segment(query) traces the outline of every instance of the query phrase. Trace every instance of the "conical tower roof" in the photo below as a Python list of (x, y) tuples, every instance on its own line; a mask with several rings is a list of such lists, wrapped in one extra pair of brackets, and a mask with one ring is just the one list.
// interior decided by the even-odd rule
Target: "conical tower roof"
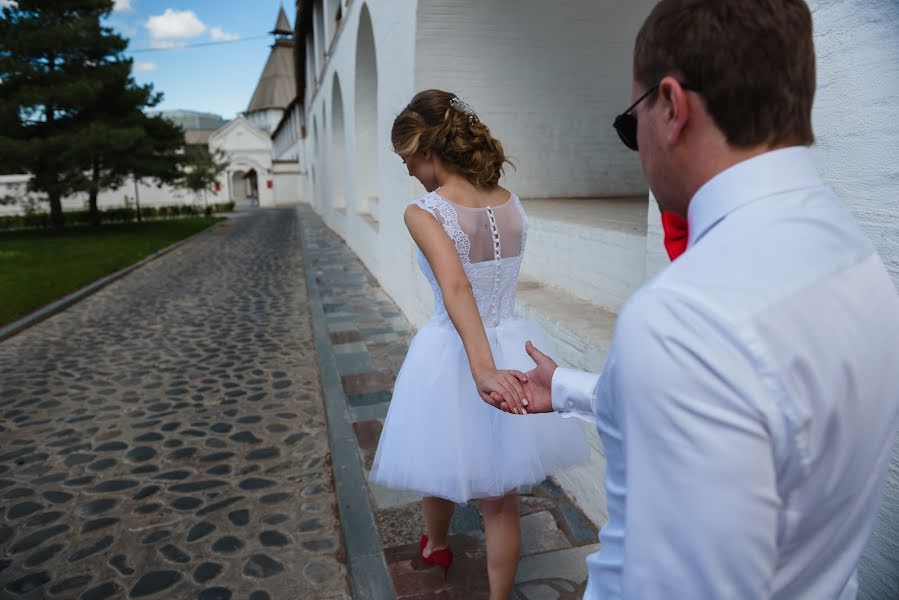
[(293, 34), (282, 5), (279, 11), (275, 29), (272, 33), (277, 36), (246, 112), (251, 112), (273, 108), (286, 108), (293, 100), (296, 94), (296, 78), (294, 64), (294, 40), (290, 37), (285, 37)]
[(269, 33), (275, 34), (281, 34), (292, 35), (293, 31), (290, 26), (287, 16), (282, 5), (279, 10), (274, 30)]

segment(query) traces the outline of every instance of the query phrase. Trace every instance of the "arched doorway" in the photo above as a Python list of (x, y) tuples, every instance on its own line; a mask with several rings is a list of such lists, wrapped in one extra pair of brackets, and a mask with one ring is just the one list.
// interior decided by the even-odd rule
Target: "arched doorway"
[(356, 156), (354, 165), (356, 169), (356, 190), (355, 199), (356, 209), (363, 214), (371, 214), (378, 201), (379, 190), (378, 173), (378, 81), (376, 53), (371, 19), (367, 5), (362, 5), (360, 13), (356, 50), (355, 91), (355, 144)]
[(346, 151), (343, 100), (339, 78), (335, 72), (333, 80), (332, 93), (332, 125), (331, 130), (332, 134), (331, 153), (331, 173), (333, 181), (332, 189), (334, 206), (339, 209), (345, 209), (346, 205), (345, 189), (346, 167)]
[(245, 173), (243, 177), (245, 182), (248, 200), (251, 206), (259, 206), (259, 200), (258, 175), (256, 169), (251, 169)]
[(227, 173), (227, 178), (229, 189), (229, 200), (237, 204), (250, 205), (259, 205), (260, 196), (259, 183), (259, 178), (260, 168), (255, 164), (240, 160), (233, 162)]
[(249, 195), (245, 179), (246, 171), (242, 170), (231, 171), (229, 185), (230, 183), (230, 196), (229, 200), (239, 204), (247, 202)]

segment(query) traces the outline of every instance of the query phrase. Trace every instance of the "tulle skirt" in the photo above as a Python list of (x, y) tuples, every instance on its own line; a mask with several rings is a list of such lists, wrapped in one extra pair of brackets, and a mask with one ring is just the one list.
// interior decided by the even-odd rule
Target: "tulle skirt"
[[(413, 340), (397, 379), (369, 479), (392, 488), (408, 490), (461, 503), (470, 499), (500, 497), (522, 485), (539, 483), (552, 473), (588, 460), (589, 450), (577, 421), (563, 418), (556, 413), (522, 416), (505, 413), (485, 403), (477, 392), (462, 342), (451, 322), (432, 321), (423, 327)], [(486, 330), (497, 368), (527, 371), (535, 366), (523, 348), (529, 339), (544, 352), (551, 353), (552, 346), (538, 327), (526, 319), (514, 317), (503, 321), (500, 326)]]

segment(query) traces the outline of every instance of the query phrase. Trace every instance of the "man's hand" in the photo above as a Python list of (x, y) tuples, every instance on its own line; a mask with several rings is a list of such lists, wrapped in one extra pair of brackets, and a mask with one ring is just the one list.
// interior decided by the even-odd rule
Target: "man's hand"
[[(553, 375), (558, 366), (553, 360), (538, 350), (529, 340), (525, 346), (526, 351), (536, 364), (535, 368), (526, 374), (527, 380), (524, 384), (524, 393), (528, 402), (526, 409), (526, 413), (546, 413), (553, 412), (551, 393)], [(512, 412), (511, 407), (500, 394), (492, 394), (493, 401), (498, 403), (498, 407), (507, 412)]]
[(483, 373), (478, 373), (474, 377), (478, 391), (482, 399), (489, 404), (504, 411), (519, 414), (525, 414), (529, 403), (524, 386), (528, 380), (527, 376), (519, 371), (511, 370), (498, 371), (493, 368)]

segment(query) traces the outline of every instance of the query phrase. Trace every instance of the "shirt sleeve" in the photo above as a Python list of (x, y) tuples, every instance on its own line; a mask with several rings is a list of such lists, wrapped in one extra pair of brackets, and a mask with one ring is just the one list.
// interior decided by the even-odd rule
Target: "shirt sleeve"
[(664, 291), (649, 290), (623, 311), (618, 323), (615, 380), (618, 418), (622, 420), (626, 482), (623, 564), (621, 574), (624, 599), (677, 598), (722, 598), (746, 600), (769, 597), (775, 568), (779, 502), (776, 483), (775, 461), (763, 407), (772, 401), (759, 375), (754, 358), (738, 330), (695, 301)]
[(575, 416), (583, 420), (594, 421), (596, 412), (596, 392), (600, 375), (568, 368), (557, 368), (553, 375), (551, 394), (553, 409), (567, 417)]

